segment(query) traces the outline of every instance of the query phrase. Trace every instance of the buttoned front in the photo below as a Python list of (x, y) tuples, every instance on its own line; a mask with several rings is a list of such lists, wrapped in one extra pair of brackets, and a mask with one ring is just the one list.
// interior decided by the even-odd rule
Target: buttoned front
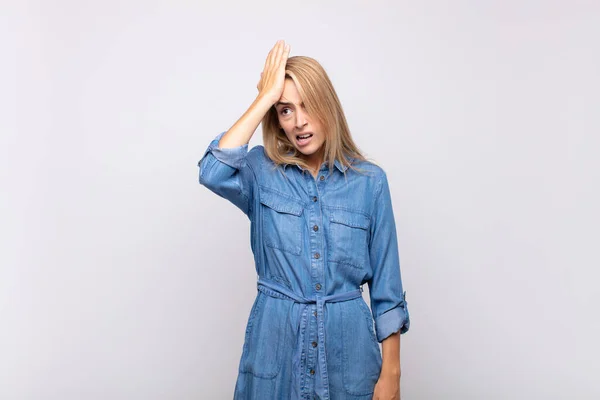
[[(382, 360), (378, 343), (396, 331), (403, 333), (409, 329), (410, 321), (401, 278), (396, 229), (387, 177), (381, 168), (371, 163), (353, 160), (360, 173), (337, 162), (331, 171), (323, 163), (316, 178), (298, 165), (284, 165), (276, 169), (261, 145), (248, 150), (248, 145), (231, 148), (218, 148), (221, 133), (212, 140), (198, 164), (200, 183), (218, 195), (230, 201), (249, 217), (251, 229), (251, 246), (258, 276), (256, 297), (249, 315), (235, 389), (234, 399), (370, 399), (380, 373)], [(362, 286), (369, 284), (370, 310), (362, 296)]]

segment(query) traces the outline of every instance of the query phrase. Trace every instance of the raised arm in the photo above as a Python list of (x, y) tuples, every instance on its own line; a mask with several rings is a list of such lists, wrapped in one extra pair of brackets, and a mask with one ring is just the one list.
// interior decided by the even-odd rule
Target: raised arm
[(282, 95), (285, 77), (285, 66), (289, 55), (290, 47), (280, 40), (275, 45), (268, 54), (263, 71), (257, 87), (260, 93), (248, 109), (228, 131), (220, 133), (212, 140), (198, 164), (199, 168), (199, 182), (220, 196), (229, 200), (249, 216), (254, 183), (253, 171), (249, 171), (246, 161), (249, 142), (265, 114)]

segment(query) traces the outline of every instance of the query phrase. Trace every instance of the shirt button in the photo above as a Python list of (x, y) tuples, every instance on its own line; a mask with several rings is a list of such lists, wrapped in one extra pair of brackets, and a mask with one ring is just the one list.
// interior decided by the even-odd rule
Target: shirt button
[(322, 182), (325, 178), (325, 176), (323, 175), (322, 176), (321, 174), (320, 179)]
[(314, 375), (315, 373), (314, 369), (311, 369), (310, 372), (311, 375)]
[(315, 253), (314, 257), (315, 259), (319, 259), (320, 258), (320, 254), (318, 252), (316, 253)]
[(314, 231), (318, 231), (319, 227), (318, 229), (318, 225), (314, 225), (313, 228)]
[(318, 343), (317, 345), (317, 342), (313, 341), (312, 343), (312, 347), (317, 347)]
[(316, 318), (317, 316), (317, 311), (314, 311), (313, 314)]
[(315, 202), (317, 201), (317, 197), (315, 196), (314, 195), (312, 199), (314, 203)]
[(317, 283), (315, 286), (316, 290), (321, 290), (321, 284)]

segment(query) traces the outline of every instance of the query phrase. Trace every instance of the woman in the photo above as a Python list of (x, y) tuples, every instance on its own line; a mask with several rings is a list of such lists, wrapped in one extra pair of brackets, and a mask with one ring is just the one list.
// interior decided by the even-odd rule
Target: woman
[[(315, 60), (307, 57), (289, 57), (290, 47), (279, 40), (268, 54), (258, 86), (259, 94), (247, 111), (229, 130), (218, 135), (210, 144), (199, 163), (201, 184), (239, 207), (251, 220), (251, 243), (258, 275), (258, 292), (249, 316), (234, 395), (234, 399), (351, 399), (400, 399), (400, 335), (409, 329), (409, 319), (401, 279), (396, 232), (389, 187), (385, 172), (362, 155), (352, 139), (337, 95), (325, 71)], [(262, 121), (264, 143), (248, 151), (248, 142)], [(371, 311), (362, 297), (362, 284), (369, 284)]]

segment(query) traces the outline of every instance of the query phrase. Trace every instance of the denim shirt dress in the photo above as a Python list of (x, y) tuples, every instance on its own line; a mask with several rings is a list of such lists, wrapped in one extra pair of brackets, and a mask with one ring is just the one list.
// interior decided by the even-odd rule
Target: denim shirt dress
[[(257, 275), (257, 294), (249, 314), (233, 399), (255, 400), (285, 399), (360, 400), (371, 399), (381, 369), (382, 359), (379, 343), (394, 332), (405, 333), (409, 328), (410, 320), (401, 278), (396, 228), (386, 173), (373, 163), (352, 159), (353, 164), (367, 172), (359, 173), (336, 162), (331, 172), (324, 162), (316, 179), (297, 164), (276, 167), (259, 144), (248, 151), (248, 144), (232, 148), (218, 148), (223, 131), (213, 139), (198, 163), (200, 184), (234, 204), (249, 218), (251, 244)], [(363, 283), (369, 284), (370, 310), (362, 296)]]

